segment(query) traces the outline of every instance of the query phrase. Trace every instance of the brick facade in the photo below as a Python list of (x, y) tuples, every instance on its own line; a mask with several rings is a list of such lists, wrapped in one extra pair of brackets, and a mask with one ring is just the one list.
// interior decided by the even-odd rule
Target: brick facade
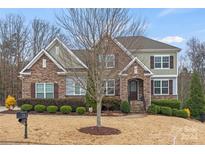
[[(29, 71), (31, 71), (31, 75), (24, 75), (22, 79), (22, 98), (31, 98), (31, 84), (33, 83), (40, 82), (38, 83), (47, 82), (57, 83), (58, 85), (58, 97), (61, 98), (65, 97), (66, 85), (65, 80), (65, 76), (59, 75), (58, 76), (57, 72), (62, 72), (46, 55), (42, 55), (38, 60), (32, 67)], [(42, 67), (42, 63), (43, 59), (46, 59), (47, 67), (45, 68)]]

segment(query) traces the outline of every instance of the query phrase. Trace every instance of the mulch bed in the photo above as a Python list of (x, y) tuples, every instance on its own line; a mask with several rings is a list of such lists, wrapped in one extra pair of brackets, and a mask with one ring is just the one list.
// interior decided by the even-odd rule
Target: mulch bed
[(102, 127), (104, 126), (99, 127), (95, 126), (89, 126), (91, 127), (86, 127), (78, 129), (78, 131), (84, 133), (94, 135), (117, 135), (121, 133), (121, 131), (117, 129), (108, 127)]
[[(60, 112), (52, 113), (45, 112), (41, 113), (36, 112), (34, 111), (30, 111), (29, 114), (36, 115), (64, 115), (75, 116), (79, 116), (79, 114), (75, 112), (72, 112), (68, 114), (64, 114)], [(102, 114), (102, 116), (123, 116), (128, 115), (121, 112), (113, 111), (114, 112), (110, 111), (104, 111), (100, 114)], [(4, 111), (0, 112), (2, 114), (15, 114), (21, 110), (6, 110), (8, 111)], [(84, 115), (89, 116), (96, 116), (96, 113), (87, 113), (89, 112), (85, 113)]]

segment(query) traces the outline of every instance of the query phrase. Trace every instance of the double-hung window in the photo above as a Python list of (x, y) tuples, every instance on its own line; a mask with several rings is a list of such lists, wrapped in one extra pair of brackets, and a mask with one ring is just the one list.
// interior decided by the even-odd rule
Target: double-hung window
[(80, 81), (75, 81), (75, 80), (71, 78), (67, 78), (66, 81), (66, 95), (72, 96), (73, 95), (85, 95), (86, 91), (85, 93), (85, 86), (83, 89), (82, 83), (84, 86), (85, 82), (84, 84), (84, 80), (83, 78), (77, 79)]
[(113, 79), (107, 79), (109, 80), (104, 80), (104, 85), (103, 83), (104, 86), (104, 88), (105, 92), (104, 90), (105, 95), (115, 95), (115, 80)]
[(160, 69), (167, 68), (171, 67), (169, 66), (170, 64), (170, 56), (154, 56), (154, 64), (155, 68)]
[(157, 95), (167, 95), (169, 92), (169, 85), (168, 80), (154, 80), (154, 94)]
[(52, 83), (36, 83), (35, 86), (35, 97), (38, 98), (54, 98), (54, 84)]
[(108, 54), (104, 55), (99, 55), (99, 62), (105, 64), (105, 67), (108, 68), (114, 68), (115, 66), (115, 55), (113, 54)]

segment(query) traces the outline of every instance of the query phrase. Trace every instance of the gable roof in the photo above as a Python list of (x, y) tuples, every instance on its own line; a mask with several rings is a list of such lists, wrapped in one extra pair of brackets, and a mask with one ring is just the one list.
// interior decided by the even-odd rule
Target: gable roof
[[(51, 40), (51, 43), (44, 49), (47, 51), (55, 45), (55, 42), (61, 43), (60, 44), (66, 52), (71, 55), (72, 60), (74, 60), (82, 66), (82, 67), (87, 68), (87, 67), (83, 62), (83, 61), (79, 59), (79, 57), (74, 54), (60, 39), (56, 37), (52, 42)], [(68, 67), (66, 63), (63, 63), (63, 62), (65, 59), (63, 61), (61, 57), (56, 57), (55, 56), (59, 56), (57, 55), (56, 55), (54, 56), (52, 56), (56, 58), (55, 59), (64, 66), (64, 68)], [(64, 58), (66, 58), (65, 55)], [(50, 54), (52, 55), (51, 52)], [(70, 58), (69, 61), (71, 60)]]
[(42, 56), (45, 54), (59, 69), (63, 70), (63, 72), (67, 72), (66, 71), (62, 66), (62, 65), (57, 62), (47, 51), (46, 53), (46, 49), (45, 51), (44, 49), (40, 51), (27, 65), (21, 70), (20, 74), (22, 75), (25, 74), (23, 75), (28, 74), (30, 74), (30, 72), (25, 72), (26, 70), (31, 68), (41, 57)]
[(144, 75), (153, 75), (153, 74), (150, 69), (146, 66), (136, 57), (131, 60), (133, 61), (129, 61), (131, 62), (118, 74), (120, 75), (124, 74), (122, 73), (128, 70), (132, 65), (135, 61), (136, 62), (147, 72), (149, 72)]
[(131, 52), (139, 50), (144, 50), (142, 51), (151, 50), (156, 50), (154, 49), (163, 50), (173, 50), (180, 51), (181, 49), (171, 45), (155, 40), (142, 36), (126, 36), (124, 37), (118, 37), (115, 39), (119, 42), (126, 48)]

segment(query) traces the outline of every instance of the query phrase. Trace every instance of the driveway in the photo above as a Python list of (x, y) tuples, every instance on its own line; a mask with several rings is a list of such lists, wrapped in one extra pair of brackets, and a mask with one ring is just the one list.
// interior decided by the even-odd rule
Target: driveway
[[(7, 109), (7, 108), (3, 106), (0, 106), (0, 112), (8, 110)], [(20, 108), (19, 107), (15, 107), (14, 110), (19, 110)]]

